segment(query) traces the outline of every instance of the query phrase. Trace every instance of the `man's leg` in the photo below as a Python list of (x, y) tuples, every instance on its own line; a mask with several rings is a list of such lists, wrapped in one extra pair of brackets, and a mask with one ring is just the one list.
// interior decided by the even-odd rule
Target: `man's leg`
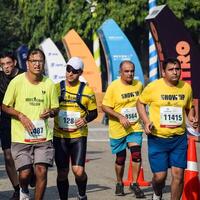
[(130, 143), (128, 144), (129, 146), (132, 158), (133, 174), (133, 183), (137, 183), (137, 180), (140, 172), (141, 162), (141, 146), (140, 146), (136, 143)]
[(28, 188), (29, 182), (31, 175), (31, 173), (30, 166), (26, 166), (25, 169), (23, 166), (20, 170), (19, 168), (19, 180), (20, 186), (22, 190), (22, 192), (28, 194), (29, 192)]
[(69, 169), (69, 165), (70, 159), (69, 161), (70, 155), (70, 139), (66, 138), (60, 138), (54, 137), (53, 142), (55, 150), (55, 161), (57, 168), (57, 187), (59, 194), (60, 199), (63, 200), (67, 200), (68, 198), (69, 183), (68, 178)]
[(162, 191), (165, 186), (165, 181), (167, 176), (167, 172), (156, 172), (158, 173), (153, 173), (152, 184), (154, 192), (157, 196), (162, 196)]
[(67, 200), (68, 198), (69, 183), (68, 178), (69, 168), (64, 168), (66, 169), (57, 169), (57, 186), (59, 194), (61, 200)]
[(13, 157), (12, 159), (11, 149), (7, 149), (3, 150), (4, 154), (5, 165), (8, 176), (13, 186), (14, 187), (19, 185), (19, 183), (17, 173), (14, 162)]
[(123, 180), (124, 170), (125, 166), (126, 154), (126, 149), (125, 149), (121, 151), (116, 154), (115, 169), (116, 174), (117, 182), (118, 183), (122, 184)]
[(143, 198), (145, 197), (144, 193), (140, 188), (137, 182), (140, 171), (141, 165), (141, 146), (136, 143), (128, 143), (129, 148), (131, 153), (132, 161), (133, 170), (132, 171), (133, 177), (133, 181), (130, 186), (130, 188), (134, 193), (136, 198)]
[(36, 164), (35, 167), (36, 182), (35, 191), (35, 200), (42, 200), (43, 198), (46, 187), (47, 181), (47, 174), (48, 168), (46, 164)]
[(71, 152), (72, 170), (75, 177), (75, 181), (77, 185), (78, 189), (78, 199), (88, 200), (87, 199), (86, 193), (87, 183), (87, 179), (88, 181), (87, 175), (85, 171), (86, 150), (87, 146), (87, 138), (85, 137), (81, 137), (79, 138), (75, 138), (71, 140), (71, 147), (70, 152)]
[(171, 170), (172, 177), (171, 188), (171, 200), (180, 200), (181, 198), (181, 196), (183, 191), (184, 169), (175, 167), (172, 167)]
[(78, 187), (79, 196), (83, 197), (86, 196), (87, 178), (88, 180), (87, 175), (85, 171), (85, 168), (81, 166), (72, 166), (72, 170), (75, 176), (75, 181)]

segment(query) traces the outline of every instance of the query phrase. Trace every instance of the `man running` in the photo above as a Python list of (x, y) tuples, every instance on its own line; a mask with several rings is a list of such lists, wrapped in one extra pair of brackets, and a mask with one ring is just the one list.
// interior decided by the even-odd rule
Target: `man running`
[(68, 183), (69, 164), (71, 159), (72, 169), (78, 189), (78, 200), (87, 200), (86, 190), (87, 182), (87, 175), (85, 171), (85, 164), (87, 143), (87, 139), (88, 129), (87, 124), (93, 120), (97, 117), (97, 108), (95, 96), (93, 90), (89, 86), (84, 83), (79, 81), (79, 77), (82, 75), (84, 65), (81, 59), (77, 57), (71, 57), (67, 63), (66, 68), (66, 79), (57, 84), (57, 91), (60, 97), (59, 100), (60, 103), (58, 116), (55, 117), (54, 137), (55, 157), (55, 163), (56, 161), (58, 175), (57, 176), (57, 186), (59, 194), (61, 200), (67, 200), (68, 196), (69, 182)]
[(120, 78), (112, 82), (107, 89), (106, 93), (103, 100), (102, 107), (103, 111), (109, 115), (109, 133), (111, 149), (113, 154), (116, 154), (115, 169), (117, 180), (115, 195), (124, 195), (124, 191), (123, 178), (126, 156), (126, 148), (128, 147), (130, 151), (132, 157), (133, 169), (133, 181), (130, 185), (130, 189), (135, 193), (136, 198), (143, 198), (144, 194), (137, 183), (139, 173), (141, 164), (141, 155), (142, 133), (143, 135), (142, 129), (139, 118), (136, 108), (136, 102), (141, 92), (143, 87), (141, 82), (134, 79), (135, 65), (130, 61), (126, 60), (121, 62), (120, 67)]
[[(179, 200), (181, 197), (183, 189), (183, 184), (184, 170), (187, 164), (187, 146), (186, 123), (186, 115), (188, 116), (188, 120), (194, 129), (198, 124), (195, 114), (192, 102), (192, 90), (189, 84), (180, 80), (181, 70), (180, 62), (175, 57), (164, 60), (162, 72), (162, 78), (151, 83), (144, 89), (137, 103), (137, 108), (140, 116), (144, 123), (144, 128), (145, 132), (148, 136), (148, 148), (149, 160), (153, 176), (152, 182), (154, 193), (152, 199), (155, 200), (162, 200), (162, 191), (165, 185), (165, 182), (167, 175), (168, 168), (171, 167), (172, 182), (171, 183), (171, 200)], [(149, 104), (149, 117), (147, 114), (145, 106)]]
[(43, 198), (47, 182), (47, 176), (48, 166), (52, 166), (53, 162), (54, 151), (52, 142), (53, 136), (48, 124), (48, 118), (55, 116), (58, 106), (58, 99), (53, 82), (43, 75), (45, 59), (44, 53), (39, 49), (33, 49), (28, 52), (27, 59), (27, 72), (19, 75), (10, 82), (3, 100), (2, 110), (12, 116), (12, 153), (16, 167), (19, 172), (19, 180), (21, 189), (20, 192), (20, 200), (28, 200), (30, 199), (28, 187), (32, 167), (34, 164), (36, 178), (35, 195), (34, 200), (42, 200)]
[[(6, 112), (1, 111), (0, 120), (0, 134), (1, 144), (4, 155), (5, 165), (6, 171), (15, 191), (10, 199), (11, 200), (19, 200), (19, 193), (20, 189), (18, 180), (17, 173), (12, 156), (11, 151), (11, 120), (10, 116), (5, 113)], [(2, 68), (3, 71), (0, 71), (0, 105), (2, 105), (2, 102), (8, 85), (12, 79), (22, 72), (19, 68), (16, 67), (17, 62), (12, 52), (5, 52), (0, 55), (0, 64)]]

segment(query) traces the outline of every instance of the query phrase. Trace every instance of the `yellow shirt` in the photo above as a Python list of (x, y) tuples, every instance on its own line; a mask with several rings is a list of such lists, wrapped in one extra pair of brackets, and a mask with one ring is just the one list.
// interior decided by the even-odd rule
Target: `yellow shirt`
[[(75, 86), (67, 86), (66, 88), (65, 101), (60, 102), (59, 109), (59, 114), (54, 119), (54, 136), (61, 138), (77, 138), (83, 136), (87, 136), (88, 132), (88, 128), (89, 127), (85, 126), (80, 129), (77, 129), (76, 125), (75, 124), (76, 119), (78, 119), (86, 116), (87, 113), (82, 109), (79, 106), (76, 102), (76, 95), (78, 92), (80, 82)], [(81, 101), (81, 104), (85, 106), (88, 110), (93, 110), (97, 109), (96, 101), (94, 93), (92, 89), (86, 85), (85, 86), (83, 90)], [(56, 88), (58, 96), (60, 96), (60, 83), (56, 83)]]
[(136, 80), (133, 81), (132, 85), (126, 85), (122, 83), (121, 79), (117, 79), (110, 84), (105, 94), (102, 104), (106, 106), (110, 107), (116, 112), (120, 113), (125, 116), (130, 120), (134, 121), (134, 123), (130, 128), (126, 129), (123, 127), (117, 119), (111, 116), (109, 116), (109, 137), (115, 139), (121, 138), (127, 135), (132, 132), (140, 132), (143, 130), (142, 129), (138, 114), (136, 110), (136, 103), (139, 96), (143, 88), (142, 84), (140, 81)]
[(56, 93), (54, 84), (51, 80), (44, 76), (42, 80), (38, 85), (31, 84), (25, 76), (25, 72), (24, 74), (19, 75), (11, 81), (8, 87), (4, 97), (3, 104), (12, 107), (16, 110), (22, 113), (32, 120), (36, 128), (31, 134), (27, 133), (24, 128), (22, 124), (18, 119), (12, 118), (11, 128), (12, 136), (12, 142), (25, 143), (41, 142), (45, 141), (52, 140), (53, 134), (48, 125), (48, 120), (41, 120), (39, 116), (46, 109), (58, 108), (59, 105), (57, 93)]
[(152, 121), (155, 127), (152, 134), (157, 136), (166, 138), (175, 135), (180, 135), (184, 134), (185, 130), (185, 109), (190, 109), (192, 106), (192, 91), (191, 86), (187, 83), (183, 81), (179, 81), (178, 86), (168, 86), (162, 78), (149, 84), (143, 91), (139, 98), (142, 103), (149, 105), (149, 115), (150, 121)]

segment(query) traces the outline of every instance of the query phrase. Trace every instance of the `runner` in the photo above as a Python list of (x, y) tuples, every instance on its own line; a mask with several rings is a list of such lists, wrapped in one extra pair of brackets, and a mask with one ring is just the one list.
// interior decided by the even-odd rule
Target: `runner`
[[(1, 144), (4, 155), (5, 165), (6, 171), (15, 191), (10, 199), (11, 200), (18, 200), (19, 198), (19, 193), (20, 189), (17, 174), (11, 152), (11, 120), (10, 116), (5, 113), (6, 112), (1, 111), (0, 128), (0, 134)], [(0, 64), (2, 68), (3, 71), (0, 71), (0, 105), (1, 105), (7, 88), (10, 81), (16, 76), (23, 72), (18, 68), (16, 67), (17, 63), (17, 62), (12, 52), (5, 52), (0, 55)]]
[(82, 60), (77, 57), (72, 57), (68, 62), (66, 68), (66, 80), (62, 82), (57, 84), (57, 90), (60, 97), (60, 103), (59, 112), (57, 117), (55, 117), (54, 137), (55, 157), (55, 163), (56, 161), (58, 175), (57, 176), (57, 186), (59, 194), (61, 200), (68, 200), (68, 194), (69, 184), (68, 180), (69, 166), (70, 159), (71, 159), (72, 169), (78, 189), (78, 200), (87, 200), (86, 190), (87, 182), (87, 175), (85, 171), (85, 165), (87, 142), (87, 136), (88, 132), (87, 123), (93, 120), (97, 117), (97, 107), (94, 92), (84, 83), (79, 81), (79, 78), (83, 71), (84, 66)]
[(21, 189), (20, 192), (20, 200), (26, 200), (30, 199), (28, 187), (30, 176), (31, 178), (31, 169), (33, 164), (35, 168), (36, 180), (35, 195), (34, 200), (41, 200), (44, 194), (47, 182), (47, 176), (48, 166), (52, 166), (53, 162), (54, 151), (52, 141), (53, 135), (49, 128), (47, 119), (50, 117), (54, 117), (56, 113), (56, 108), (58, 108), (58, 100), (53, 82), (49, 79), (42, 75), (43, 74), (45, 58), (44, 53), (39, 49), (33, 49), (28, 52), (27, 61), (27, 72), (17, 76), (10, 83), (5, 94), (2, 107), (3, 111), (11, 115), (12, 119), (11, 131), (12, 135), (12, 153), (15, 163), (16, 168), (19, 172), (19, 180)]
[(102, 107), (103, 111), (109, 115), (109, 133), (111, 149), (113, 154), (116, 154), (115, 169), (117, 180), (115, 195), (124, 195), (124, 191), (123, 178), (126, 156), (126, 148), (128, 147), (130, 151), (132, 157), (133, 167), (133, 183), (130, 184), (130, 188), (134, 193), (137, 198), (143, 198), (144, 194), (142, 190), (138, 187), (137, 181), (141, 165), (141, 155), (142, 133), (143, 135), (142, 129), (139, 118), (136, 108), (136, 102), (141, 92), (143, 87), (141, 82), (137, 80), (134, 80), (134, 74), (135, 68), (134, 64), (130, 61), (122, 61), (120, 65), (120, 78), (112, 82), (107, 89), (106, 93), (103, 100)]
[[(152, 182), (154, 193), (152, 199), (155, 200), (162, 200), (162, 191), (164, 187), (168, 168), (171, 167), (172, 182), (171, 183), (171, 200), (178, 200), (181, 198), (183, 187), (184, 170), (187, 164), (186, 156), (187, 154), (187, 136), (185, 131), (186, 125), (185, 119), (187, 114), (189, 121), (193, 128), (197, 128), (198, 124), (192, 103), (192, 90), (189, 84), (180, 80), (181, 69), (179, 60), (172, 58), (164, 60), (162, 74), (163, 78), (162, 78), (151, 83), (146, 87), (140, 96), (137, 104), (137, 108), (140, 116), (144, 123), (145, 132), (148, 136), (148, 148), (149, 160), (153, 176)], [(149, 105), (149, 118), (145, 109), (145, 105)]]

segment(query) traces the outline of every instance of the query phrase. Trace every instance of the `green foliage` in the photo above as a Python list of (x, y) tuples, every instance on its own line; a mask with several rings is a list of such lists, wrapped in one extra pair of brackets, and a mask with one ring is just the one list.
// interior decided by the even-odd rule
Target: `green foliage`
[[(143, 42), (144, 40), (148, 40), (148, 27), (145, 21), (145, 18), (148, 13), (148, 0), (97, 0), (96, 3), (97, 3), (95, 11), (96, 15), (93, 18), (90, 8), (91, 5), (85, 0), (26, 0), (0, 0), (1, 10), (0, 15), (1, 22), (0, 27), (1, 45), (3, 49), (8, 45), (15, 48), (20, 42), (27, 43), (30, 47), (38, 45), (44, 38), (49, 37), (55, 42), (60, 41), (65, 34), (72, 28), (76, 30), (84, 40), (92, 40), (92, 31), (97, 30), (104, 21), (109, 18), (113, 18), (119, 25), (125, 31), (139, 42)], [(157, 0), (157, 5), (166, 4), (171, 8), (177, 17), (181, 19), (190, 30), (197, 38), (199, 37), (200, 23), (200, 1), (192, 0)]]
[(0, 0), (0, 49), (3, 50), (7, 51), (11, 50), (19, 45), (21, 41), (20, 32), (20, 22), (18, 17), (12, 7), (12, 3), (10, 0), (4, 1), (5, 0)]

